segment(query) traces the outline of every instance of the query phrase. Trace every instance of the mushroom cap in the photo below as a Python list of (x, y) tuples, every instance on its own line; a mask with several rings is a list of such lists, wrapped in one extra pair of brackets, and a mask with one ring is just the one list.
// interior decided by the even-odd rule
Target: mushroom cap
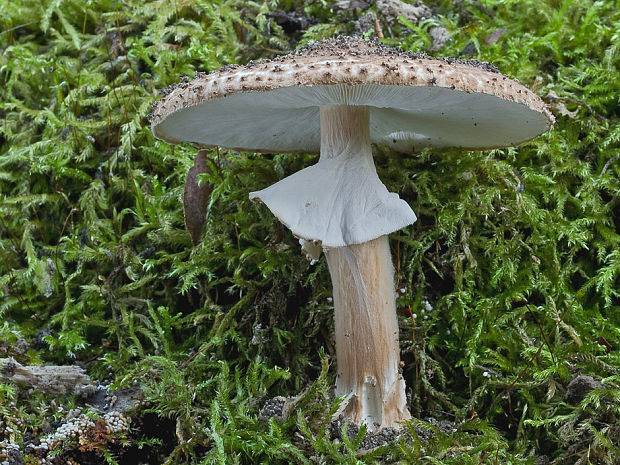
[(165, 97), (155, 105), (151, 116), (152, 130), (155, 136), (170, 143), (188, 142), (203, 146), (222, 146), (242, 150), (284, 152), (320, 152), (320, 126), (319, 107), (326, 105), (361, 105), (369, 107), (372, 143), (405, 152), (412, 152), (426, 146), (476, 148), (490, 148), (516, 145), (532, 139), (551, 128), (554, 119), (540, 98), (518, 82), (501, 74), (492, 65), (473, 60), (437, 59), (385, 46), (375, 41), (340, 37), (316, 43), (284, 56), (243, 66), (229, 66), (208, 74), (198, 74), (194, 80), (172, 86)]

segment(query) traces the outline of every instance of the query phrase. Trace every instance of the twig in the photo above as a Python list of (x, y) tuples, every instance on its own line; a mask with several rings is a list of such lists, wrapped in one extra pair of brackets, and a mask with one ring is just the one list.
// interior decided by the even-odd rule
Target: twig
[(605, 173), (611, 164), (617, 162), (619, 159), (620, 161), (620, 155), (616, 155), (616, 156), (607, 161), (603, 167), (599, 176), (600, 179)]
[(586, 107), (593, 115), (596, 119), (602, 122), (607, 120), (607, 118), (595, 111), (591, 105), (585, 102), (579, 100), (566, 97), (547, 96), (545, 99), (550, 103), (557, 102), (570, 103)]
[[(77, 208), (72, 208), (66, 217), (56, 246), (55, 255), (55, 263), (56, 269), (60, 274), (60, 269), (58, 265), (58, 261), (59, 249), (60, 242), (64, 234), (67, 224), (69, 220), (72, 216), (75, 213), (79, 211)], [(64, 281), (64, 276), (63, 279)]]
[(530, 359), (525, 367), (521, 371), (517, 376), (513, 382), (507, 387), (493, 400), (488, 409), (490, 411), (500, 398), (501, 399), (505, 395), (512, 391), (517, 382), (521, 379), (523, 375), (533, 362), (533, 360), (539, 356), (543, 346), (544, 346), (544, 341), (539, 347), (536, 353)]
[(0, 35), (3, 34), (11, 32), (37, 23), (37, 22), (34, 21), (29, 23), (19, 25), (9, 29), (0, 32)]
[(556, 364), (556, 360), (553, 353), (552, 349), (545, 335), (541, 324), (536, 317), (535, 313), (532, 310), (530, 304), (526, 301), (525, 300), (525, 304), (529, 312), (532, 314), (541, 334), (541, 336), (546, 345), (548, 346), (552, 361), (554, 365)]
[(5, 382), (10, 382), (22, 387), (35, 389), (40, 392), (56, 394), (63, 394), (72, 393), (80, 395), (88, 394), (92, 392), (96, 389), (91, 380), (83, 368), (74, 365), (70, 366), (23, 366), (11, 357), (0, 359), (0, 381)]
[(205, 345), (193, 354), (178, 367), (178, 370), (182, 370), (193, 360), (200, 354), (212, 346), (209, 344), (205, 344)]
[(496, 14), (491, 10), (478, 1), (472, 1), (471, 4), (485, 14), (491, 18), (495, 18)]

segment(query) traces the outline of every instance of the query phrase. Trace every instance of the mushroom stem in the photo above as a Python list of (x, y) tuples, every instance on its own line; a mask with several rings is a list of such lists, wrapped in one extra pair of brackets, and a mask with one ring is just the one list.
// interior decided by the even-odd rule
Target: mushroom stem
[[(353, 395), (344, 415), (355, 424), (365, 423), (371, 431), (385, 427), (397, 427), (399, 422), (412, 418), (406, 405), (404, 378), (399, 372), (399, 342), (395, 300), (394, 272), (387, 235), (382, 236), (364, 243), (326, 249), (326, 256), (332, 280), (335, 312), (336, 352), (338, 369), (336, 396)], [(321, 159), (345, 156), (358, 158), (358, 163), (370, 164), (374, 170), (369, 134), (369, 117), (367, 107), (339, 106), (321, 108)]]
[(362, 244), (329, 249), (326, 254), (333, 286), (335, 317), (336, 351), (338, 369), (336, 396), (355, 394), (347, 410), (347, 417), (355, 424), (365, 423), (371, 431), (384, 427), (397, 427), (399, 422), (411, 418), (406, 403), (404, 379), (399, 372), (399, 343), (392, 264), (387, 235)]

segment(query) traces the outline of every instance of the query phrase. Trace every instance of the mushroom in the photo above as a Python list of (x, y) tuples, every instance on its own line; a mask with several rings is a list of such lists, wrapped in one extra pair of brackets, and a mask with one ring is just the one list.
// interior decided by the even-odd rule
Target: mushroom
[(171, 143), (185, 141), (206, 146), (223, 146), (243, 150), (267, 152), (320, 152), (319, 162), (259, 191), (250, 193), (250, 197), (265, 204), (299, 239), (310, 260), (317, 260), (321, 247), (325, 253), (333, 286), (335, 319), (337, 374), (335, 395), (350, 398), (345, 417), (357, 425), (365, 423), (370, 431), (395, 426), (411, 417), (406, 404), (405, 383), (399, 368), (398, 321), (396, 316), (394, 274), (387, 235), (413, 223), (417, 219), (410, 206), (382, 184), (374, 167), (371, 144), (409, 153), (426, 146), (476, 148), (506, 147), (528, 141), (551, 128), (554, 120), (541, 99), (522, 85), (499, 73), (495, 67), (484, 62), (429, 58), (423, 54), (408, 53), (370, 41), (341, 37), (316, 43), (285, 56), (197, 76), (192, 82), (180, 84), (153, 108), (152, 129), (155, 136)]

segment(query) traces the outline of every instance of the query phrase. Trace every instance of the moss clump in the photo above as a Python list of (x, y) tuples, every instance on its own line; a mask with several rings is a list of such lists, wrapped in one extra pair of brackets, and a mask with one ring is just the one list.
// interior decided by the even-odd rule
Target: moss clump
[[(133, 419), (129, 431), (109, 442), (67, 445), (47, 456), (35, 452), (40, 440), (83, 413), (95, 424), (105, 416), (73, 396), (51, 396), (0, 383), (0, 462), (53, 463), (506, 463), (614, 463), (620, 460), (618, 423), (620, 419), (620, 198), (619, 51), (620, 8), (612, 1), (435, 2), (433, 15), (415, 23), (403, 17), (384, 18), (378, 5), (358, 1), (350, 8), (337, 7), (344, 2), (288, 0), (249, 3), (233, 0), (169, 2), (47, 0), (0, 3), (0, 357), (12, 356), (22, 364), (79, 364), (112, 390), (139, 385), (142, 399), (127, 415)], [(313, 162), (312, 156), (260, 155), (210, 150), (206, 159), (212, 172), (201, 176), (212, 185), (202, 242), (194, 248), (184, 228), (181, 195), (196, 151), (188, 146), (170, 147), (152, 138), (146, 118), (160, 91), (186, 76), (281, 53), (301, 44), (357, 29), (369, 37), (381, 30), (386, 44), (417, 52), (429, 51), (440, 27), (451, 38), (432, 54), (489, 61), (545, 98), (558, 119), (554, 131), (519, 148), (481, 152), (427, 150), (416, 157), (381, 155), (376, 159), (381, 179), (410, 203), (420, 220), (391, 238), (398, 275), (402, 359), (415, 419), (406, 425), (409, 436), (370, 452), (358, 450), (366, 431), (350, 436), (345, 424), (336, 440), (330, 421), (339, 404), (330, 397), (331, 293), (325, 262), (310, 268), (292, 237), (265, 208), (250, 203), (247, 195)], [(267, 399), (302, 394), (288, 419), (259, 420), (259, 411)], [(593, 378), (592, 388), (575, 398), (569, 385), (580, 376)], [(378, 21), (359, 21), (371, 10)]]

